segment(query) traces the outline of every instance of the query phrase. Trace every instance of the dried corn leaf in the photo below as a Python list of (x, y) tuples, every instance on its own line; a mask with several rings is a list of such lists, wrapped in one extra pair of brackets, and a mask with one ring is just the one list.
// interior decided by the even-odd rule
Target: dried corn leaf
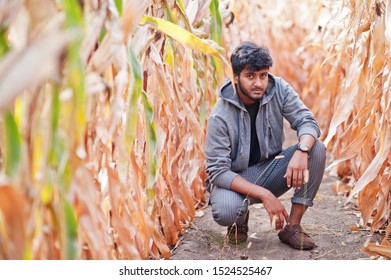
[(365, 199), (365, 203), (360, 203), (359, 208), (360, 206), (360, 212), (361, 212), (364, 225), (367, 225), (370, 218), (371, 218), (377, 202), (377, 195), (379, 190), (380, 176), (377, 176), (374, 181), (367, 185), (359, 194), (359, 199), (361, 202), (364, 198)]
[(345, 195), (349, 193), (353, 187), (346, 184), (340, 183), (342, 182), (338, 180), (333, 184), (332, 188), (334, 192), (338, 195)]
[(0, 186), (0, 259), (22, 259), (24, 253), (26, 242), (25, 230), (26, 226), (25, 200), (21, 193), (11, 186), (2, 183)]
[(123, 14), (121, 18), (122, 22), (123, 35), (126, 42), (126, 38), (130, 35), (130, 33), (134, 31), (140, 19), (144, 14), (146, 9), (150, 6), (150, 0), (144, 1), (146, 0), (125, 0), (123, 4)]
[(380, 144), (381, 146), (377, 154), (363, 174), (361, 176), (351, 193), (348, 199), (350, 199), (359, 192), (366, 186), (375, 179), (378, 174), (380, 169), (387, 158), (390, 151), (391, 145), (391, 137), (390, 130), (388, 122), (384, 121), (382, 126), (380, 138)]
[(38, 85), (55, 72), (58, 65), (61, 52), (63, 51), (70, 40), (69, 34), (64, 32), (57, 32), (48, 34), (41, 38), (33, 42), (27, 48), (17, 51), (11, 51), (4, 57), (0, 61), (0, 90), (1, 94), (0, 109), (2, 112), (5, 108), (9, 108), (15, 98), (19, 95), (26, 89), (32, 85)]
[(363, 247), (361, 251), (370, 255), (375, 256), (382, 256), (391, 259), (391, 246), (387, 245), (381, 245), (370, 243)]

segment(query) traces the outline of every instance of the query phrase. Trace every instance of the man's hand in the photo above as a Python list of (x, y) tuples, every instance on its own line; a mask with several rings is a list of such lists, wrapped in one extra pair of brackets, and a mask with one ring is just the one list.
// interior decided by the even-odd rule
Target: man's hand
[(276, 230), (279, 230), (283, 228), (285, 223), (289, 224), (289, 216), (285, 208), (279, 200), (268, 190), (260, 186), (255, 185), (249, 182), (240, 176), (236, 176), (233, 180), (230, 186), (232, 190), (245, 195), (256, 199), (262, 201), (263, 204), (270, 218), (270, 223), (275, 225)]
[(300, 189), (303, 184), (308, 183), (308, 178), (309, 174), (308, 167), (308, 154), (304, 152), (297, 150), (293, 155), (288, 165), (286, 173), (283, 177), (287, 179), (287, 183), (288, 187), (291, 187)]
[(285, 208), (282, 204), (270, 191), (266, 190), (263, 195), (262, 200), (262, 202), (270, 218), (270, 223), (275, 225), (275, 230), (280, 230), (284, 227), (285, 221), (288, 225), (289, 223), (289, 216)]

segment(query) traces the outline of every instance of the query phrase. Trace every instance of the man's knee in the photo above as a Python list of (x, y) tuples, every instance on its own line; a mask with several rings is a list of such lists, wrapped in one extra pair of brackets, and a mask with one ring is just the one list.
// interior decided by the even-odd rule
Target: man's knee
[(326, 160), (326, 148), (323, 142), (317, 140), (314, 145), (311, 151), (310, 156), (310, 161), (313, 160), (317, 162), (318, 163), (325, 164)]
[(215, 222), (222, 226), (230, 226), (234, 224), (234, 223), (241, 224), (242, 220), (244, 220), (245, 213), (248, 211), (248, 202), (249, 201), (245, 200), (240, 204), (242, 205), (236, 205), (233, 203), (224, 202), (214, 203), (211, 204), (212, 211), (212, 215)]
[(326, 150), (325, 146), (321, 141), (317, 140), (311, 151), (309, 162), (310, 177), (309, 180), (309, 187), (310, 187), (313, 194), (308, 197), (315, 197), (315, 195), (320, 186), (324, 173), (325, 169), (326, 159)]

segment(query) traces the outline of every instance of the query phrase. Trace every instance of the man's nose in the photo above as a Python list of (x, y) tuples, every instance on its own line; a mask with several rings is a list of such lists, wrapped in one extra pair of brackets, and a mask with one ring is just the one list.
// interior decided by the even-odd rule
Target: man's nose
[(261, 78), (260, 77), (256, 77), (254, 83), (255, 86), (260, 87), (263, 85), (263, 82)]

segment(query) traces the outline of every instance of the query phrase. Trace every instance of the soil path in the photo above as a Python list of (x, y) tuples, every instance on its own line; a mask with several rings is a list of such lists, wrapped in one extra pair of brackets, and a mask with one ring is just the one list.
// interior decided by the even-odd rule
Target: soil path
[[(352, 226), (358, 225), (360, 213), (351, 207), (344, 207), (345, 198), (336, 194), (331, 188), (337, 179), (325, 173), (324, 178), (314, 202), (314, 206), (308, 209), (302, 221), (303, 226), (315, 240), (317, 245), (312, 251), (297, 251), (279, 241), (276, 231), (271, 228), (267, 213), (262, 204), (250, 205), (249, 236), (246, 244), (232, 245), (225, 242), (226, 227), (222, 227), (213, 221), (210, 206), (199, 211), (198, 216), (180, 239), (175, 248), (172, 248), (171, 259), (176, 260), (231, 260), (248, 259), (257, 260), (261, 259), (276, 260), (295, 260), (299, 259), (306, 260), (314, 259), (333, 260), (345, 260), (368, 259), (369, 255), (362, 253), (361, 249), (366, 241), (374, 242), (382, 240), (379, 234), (372, 235), (369, 231), (362, 230), (358, 231), (351, 230)], [(292, 190), (279, 198), (289, 212)], [(288, 132), (286, 146), (296, 140), (293, 132)]]

